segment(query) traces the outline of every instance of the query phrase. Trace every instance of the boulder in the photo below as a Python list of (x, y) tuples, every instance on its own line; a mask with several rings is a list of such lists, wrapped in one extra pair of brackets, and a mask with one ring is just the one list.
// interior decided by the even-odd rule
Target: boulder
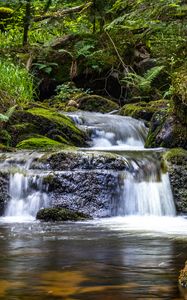
[(11, 117), (7, 127), (7, 132), (12, 136), (11, 143), (11, 147), (26, 148), (31, 149), (33, 144), (33, 149), (40, 148), (44, 148), (45, 144), (49, 148), (51, 147), (64, 145), (69, 146), (85, 146), (87, 137), (86, 134), (77, 127), (70, 118), (62, 114), (60, 114), (50, 109), (45, 108), (35, 106), (37, 107), (32, 107), (26, 110), (17, 110)]
[(182, 287), (187, 288), (187, 261), (184, 268), (184, 269), (181, 270), (180, 273), (179, 279), (179, 283)]
[(58, 208), (51, 208), (41, 209), (37, 214), (36, 219), (43, 221), (49, 222), (50, 221), (80, 221), (85, 220), (90, 218), (89, 216), (77, 211), (75, 211), (63, 208)]
[(181, 123), (177, 116), (167, 111), (158, 111), (153, 115), (145, 145), (145, 147), (163, 147), (170, 148), (181, 147), (185, 149), (187, 149), (187, 126)]
[(119, 105), (114, 102), (106, 98), (96, 95), (88, 95), (78, 99), (77, 101), (79, 109), (86, 111), (95, 112), (108, 113), (119, 109)]
[(151, 101), (147, 103), (147, 102), (140, 101), (140, 102), (132, 104), (127, 104), (122, 107), (120, 111), (120, 115), (133, 117), (134, 118), (138, 119), (142, 119), (146, 121), (150, 121), (154, 113), (161, 110), (165, 110), (169, 105), (169, 101), (165, 100), (158, 100), (156, 101)]
[(167, 167), (167, 171), (169, 172), (170, 181), (174, 198), (175, 203), (177, 211), (180, 213), (187, 213), (187, 151), (181, 148), (176, 148), (165, 152), (163, 156), (164, 162), (165, 162)]

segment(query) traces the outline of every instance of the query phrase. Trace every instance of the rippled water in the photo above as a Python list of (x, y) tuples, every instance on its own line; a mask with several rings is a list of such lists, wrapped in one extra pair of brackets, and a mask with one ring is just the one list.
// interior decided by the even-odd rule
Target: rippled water
[[(128, 217), (98, 220), (82, 223), (40, 223), (36, 222), (16, 223), (10, 223), (10, 219), (1, 219), (0, 226), (0, 243), (1, 247), (0, 266), (0, 299), (7, 300), (39, 300), (80, 299), (84, 300), (119, 299), (182, 299), (178, 289), (177, 279), (179, 272), (187, 258), (187, 236), (185, 230), (181, 231), (187, 223), (185, 219), (181, 218), (174, 220), (176, 218), (156, 218), (150, 226), (150, 230), (145, 230), (141, 217)], [(165, 233), (164, 224), (174, 225), (173, 221), (181, 232)], [(156, 228), (156, 224), (160, 225), (160, 229)], [(152, 221), (148, 217), (147, 222)], [(140, 227), (136, 228), (139, 222)]]

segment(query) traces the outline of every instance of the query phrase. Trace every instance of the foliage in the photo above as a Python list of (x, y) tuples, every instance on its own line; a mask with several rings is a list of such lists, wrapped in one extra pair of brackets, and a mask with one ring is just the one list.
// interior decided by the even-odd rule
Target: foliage
[[(3, 91), (8, 94), (8, 99), (12, 101), (10, 101), (12, 105), (17, 104), (23, 105), (24, 104), (28, 102), (33, 100), (34, 91), (33, 84), (33, 79), (32, 77), (25, 68), (18, 65), (13, 64), (11, 61), (7, 61), (3, 60), (1, 61), (0, 62), (0, 72), (1, 76), (0, 83), (0, 91)], [(5, 105), (6, 108), (6, 106), (7, 96), (3, 97), (2, 93), (0, 93), (2, 98), (1, 99), (1, 106)]]
[(6, 113), (2, 114), (0, 112), (0, 122), (8, 122), (10, 118), (14, 112), (16, 108), (16, 104), (15, 106), (9, 108)]
[(62, 101), (67, 101), (76, 98), (81, 95), (82, 96), (90, 93), (90, 91), (89, 90), (85, 91), (81, 88), (77, 88), (70, 82), (57, 86), (56, 92), (57, 90), (57, 96), (56, 94), (55, 99), (58, 99)]
[(129, 72), (126, 77), (124, 77), (121, 81), (129, 85), (129, 86), (133, 86), (137, 88), (140, 92), (141, 94), (145, 94), (145, 95), (150, 93), (152, 87), (152, 83), (154, 80), (160, 73), (163, 69), (165, 67), (161, 66), (157, 66), (148, 70), (143, 76), (139, 75), (136, 73)]

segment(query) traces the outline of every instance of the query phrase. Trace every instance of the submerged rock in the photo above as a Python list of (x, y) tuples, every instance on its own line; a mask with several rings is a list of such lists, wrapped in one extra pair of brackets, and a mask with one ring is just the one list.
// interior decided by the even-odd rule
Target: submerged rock
[(187, 288), (187, 261), (184, 268), (184, 269), (181, 270), (180, 273), (179, 279), (179, 283), (182, 287)]
[(174, 199), (176, 205), (177, 211), (183, 213), (187, 213), (187, 151), (181, 148), (176, 148), (168, 151), (163, 155), (164, 160), (167, 166), (167, 169), (169, 173), (171, 186), (172, 188)]
[(36, 219), (48, 222), (51, 221), (79, 221), (89, 219), (91, 218), (89, 216), (77, 211), (75, 211), (64, 208), (56, 207), (58, 208), (49, 208), (41, 209), (37, 214)]

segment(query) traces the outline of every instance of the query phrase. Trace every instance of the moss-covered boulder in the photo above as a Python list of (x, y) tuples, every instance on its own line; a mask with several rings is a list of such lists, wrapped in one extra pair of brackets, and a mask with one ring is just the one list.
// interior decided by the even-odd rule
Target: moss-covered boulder
[(30, 150), (32, 145), (35, 150), (37, 145), (42, 146), (39, 148), (43, 148), (45, 144), (47, 147), (52, 146), (62, 145), (75, 146), (85, 146), (87, 137), (85, 133), (80, 130), (73, 122), (70, 118), (62, 114), (57, 113), (53, 110), (42, 107), (35, 106), (25, 110), (17, 110), (12, 116), (8, 124), (7, 129), (12, 138), (11, 141), (11, 146), (20, 148), (24, 148), (27, 144)]
[(167, 171), (169, 172), (170, 180), (171, 185), (175, 203), (178, 212), (183, 213), (187, 213), (187, 151), (181, 148), (174, 148), (164, 153), (163, 158), (164, 162), (167, 167)]
[(17, 144), (16, 148), (21, 149), (42, 149), (47, 150), (45, 149), (63, 148), (64, 146), (63, 144), (54, 140), (50, 139), (46, 137), (42, 137), (43, 136), (39, 137), (32, 137), (24, 140)]
[(173, 78), (172, 82), (173, 86), (173, 93), (174, 109), (175, 113), (181, 122), (187, 125), (187, 65), (184, 65), (184, 66), (177, 70), (177, 72), (173, 74)]
[(87, 95), (77, 100), (78, 106), (78, 108), (85, 111), (96, 112), (107, 113), (116, 110), (120, 109), (119, 108), (118, 104), (106, 98), (96, 95)]
[(187, 288), (187, 261), (184, 268), (184, 270), (183, 268), (180, 272), (179, 279), (179, 283), (182, 287)]
[(36, 218), (39, 220), (46, 221), (46, 222), (53, 221), (79, 221), (89, 219), (91, 218), (87, 215), (81, 212), (75, 211), (69, 209), (63, 208), (44, 208), (46, 209), (41, 209), (37, 214)]
[(167, 109), (170, 104), (169, 105), (169, 101), (165, 100), (160, 100), (156, 101), (151, 101), (147, 103), (148, 102), (140, 102), (132, 104), (127, 104), (122, 107), (120, 111), (120, 115), (134, 117), (132, 118), (147, 120), (145, 121), (150, 121), (154, 113), (158, 111)]
[(187, 149), (187, 126), (181, 123), (179, 119), (173, 114), (167, 111), (158, 111), (153, 115), (145, 145), (145, 147), (163, 147), (170, 148), (181, 147), (185, 149)]

